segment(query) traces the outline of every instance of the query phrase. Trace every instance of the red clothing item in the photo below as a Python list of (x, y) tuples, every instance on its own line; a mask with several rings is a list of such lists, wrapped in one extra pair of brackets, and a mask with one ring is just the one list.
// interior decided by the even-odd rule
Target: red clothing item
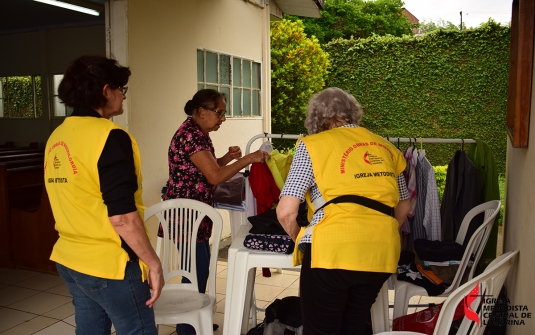
[(256, 199), (257, 205), (257, 214), (261, 214), (273, 208), (273, 204), (277, 204), (279, 200), (280, 191), (275, 182), (271, 172), (266, 163), (253, 163), (251, 166), (249, 178), (249, 183), (253, 194)]
[[(257, 207), (257, 215), (272, 209), (273, 205), (274, 204), (278, 203), (280, 195), (280, 190), (274, 180), (273, 176), (266, 163), (252, 163), (249, 176), (249, 182), (253, 195), (256, 199)], [(262, 268), (263, 277), (271, 277), (271, 273), (269, 268)]]

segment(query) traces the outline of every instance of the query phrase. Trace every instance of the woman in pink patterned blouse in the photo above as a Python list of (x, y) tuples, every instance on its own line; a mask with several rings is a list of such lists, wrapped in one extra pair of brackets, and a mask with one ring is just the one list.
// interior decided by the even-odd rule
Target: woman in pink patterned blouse
[[(192, 99), (186, 103), (184, 110), (188, 117), (177, 130), (171, 141), (168, 152), (169, 176), (166, 192), (163, 199), (187, 198), (197, 200), (212, 206), (214, 205), (215, 187), (219, 184), (225, 182), (250, 163), (263, 162), (269, 157), (268, 153), (259, 150), (242, 157), (240, 146), (231, 146), (226, 154), (217, 159), (209, 132), (218, 130), (226, 118), (226, 101), (225, 96), (216, 90), (204, 89), (197, 92)], [(199, 292), (205, 293), (209, 270), (210, 251), (208, 241), (211, 235), (212, 221), (205, 217), (199, 228), (197, 238), (197, 258), (196, 262)], [(179, 335), (186, 335), (195, 334), (195, 329), (191, 325), (179, 324), (176, 329)], [(159, 236), (163, 236), (160, 226)]]

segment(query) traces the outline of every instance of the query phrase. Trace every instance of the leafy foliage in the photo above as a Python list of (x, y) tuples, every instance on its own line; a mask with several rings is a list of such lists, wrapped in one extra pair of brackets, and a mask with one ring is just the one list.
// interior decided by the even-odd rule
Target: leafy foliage
[[(365, 111), (362, 126), (385, 137), (480, 138), (491, 147), (500, 173), (505, 172), (506, 140), (505, 121), (507, 104), (510, 28), (491, 21), (477, 28), (464, 30), (438, 30), (420, 37), (373, 36), (367, 39), (335, 40), (324, 46), (332, 61), (327, 86), (339, 87), (353, 94), (362, 105)], [(462, 148), (457, 144), (425, 144), (430, 162), (434, 165), (447, 165), (455, 150)]]
[(448, 165), (443, 165), (445, 166), (433, 166), (433, 169), (435, 173), (436, 180), (438, 193), (439, 195), (439, 203), (442, 203), (442, 197), (444, 192), (446, 180), (447, 171)]
[[(432, 21), (426, 22), (428, 21), (422, 21), (419, 25), (419, 32), (422, 34), (428, 33), (432, 31), (440, 29), (453, 30), (458, 30), (458, 26), (449, 21), (446, 21), (442, 19), (441, 19), (436, 23)], [(463, 26), (464, 30), (466, 28), (464, 23), (463, 22)]]
[(403, 1), (399, 0), (378, 0), (374, 1), (356, 0), (330, 0), (325, 2), (324, 10), (320, 11), (323, 18), (311, 18), (291, 16), (284, 16), (293, 21), (302, 20), (305, 27), (305, 33), (310, 36), (316, 36), (321, 44), (327, 43), (334, 39), (341, 38), (348, 39), (352, 37), (357, 38), (366, 38), (373, 34), (382, 35), (391, 34), (389, 35), (400, 36), (406, 34), (413, 35), (412, 29), (417, 26), (412, 24), (407, 17), (402, 14)]
[(34, 86), (32, 82), (32, 76), (13, 76), (11, 77), (4, 77), (0, 78), (2, 91), (1, 93), (2, 100), (0, 103), (3, 103), (4, 117), (23, 118), (28, 118), (41, 117), (43, 112), (42, 107), (41, 78), (40, 76), (33, 76), (35, 83), (35, 112), (34, 109)]
[(295, 22), (284, 20), (271, 23), (271, 79), (272, 129), (273, 133), (291, 133), (296, 134), (305, 133), (304, 122), (308, 98), (323, 88), (329, 64), (328, 54), (323, 51), (316, 38), (308, 38), (304, 32), (303, 24), (299, 21)]

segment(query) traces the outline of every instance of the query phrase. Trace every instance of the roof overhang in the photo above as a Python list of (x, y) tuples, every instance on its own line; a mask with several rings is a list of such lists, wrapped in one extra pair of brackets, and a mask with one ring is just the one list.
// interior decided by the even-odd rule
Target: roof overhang
[(308, 17), (321, 18), (320, 10), (324, 8), (323, 7), (324, 0), (272, 0), (271, 4), (275, 3), (278, 8), (285, 14), (300, 16)]

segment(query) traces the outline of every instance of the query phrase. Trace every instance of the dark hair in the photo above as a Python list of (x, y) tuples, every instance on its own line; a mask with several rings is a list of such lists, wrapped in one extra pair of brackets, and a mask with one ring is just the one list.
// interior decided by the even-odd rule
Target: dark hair
[(58, 96), (66, 106), (73, 107), (82, 107), (97, 108), (105, 106), (108, 101), (103, 94), (103, 87), (107, 84), (113, 89), (124, 86), (127, 84), (131, 72), (128, 67), (120, 66), (116, 60), (110, 59), (100, 56), (82, 56), (71, 63), (67, 69), (61, 82), (58, 89)]
[(185, 113), (191, 117), (198, 109), (202, 107), (206, 109), (213, 109), (217, 105), (218, 101), (222, 99), (222, 100), (226, 101), (225, 95), (221, 93), (216, 90), (210, 89), (201, 89), (193, 96), (192, 100), (188, 100), (184, 108)]

